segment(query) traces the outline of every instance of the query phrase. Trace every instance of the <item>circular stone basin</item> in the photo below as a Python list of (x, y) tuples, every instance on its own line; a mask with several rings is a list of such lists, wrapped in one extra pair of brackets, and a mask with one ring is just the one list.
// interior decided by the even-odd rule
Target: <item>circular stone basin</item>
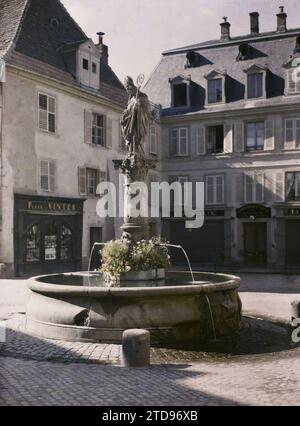
[(134, 328), (146, 329), (150, 331), (152, 344), (170, 344), (207, 341), (215, 338), (219, 340), (235, 338), (238, 334), (241, 318), (241, 304), (238, 294), (240, 279), (231, 275), (207, 273), (194, 273), (196, 282), (192, 282), (190, 273), (180, 272), (168, 272), (165, 281), (150, 281), (147, 286), (139, 287), (137, 282), (127, 282), (116, 288), (105, 288), (101, 274), (97, 273), (76, 273), (42, 276), (29, 279), (30, 296), (27, 308), (27, 328), (29, 332), (42, 337), (59, 340), (101, 342), (120, 343), (124, 330)]

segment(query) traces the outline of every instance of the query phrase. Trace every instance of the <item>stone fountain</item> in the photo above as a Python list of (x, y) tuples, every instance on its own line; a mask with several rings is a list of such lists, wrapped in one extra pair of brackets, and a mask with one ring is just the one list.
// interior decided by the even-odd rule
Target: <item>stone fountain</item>
[[(36, 277), (29, 280), (30, 296), (27, 309), (27, 330), (36, 335), (52, 339), (77, 341), (110, 342), (120, 343), (124, 330), (134, 328), (150, 330), (152, 343), (163, 345), (207, 342), (211, 340), (234, 340), (238, 334), (241, 317), (241, 305), (238, 293), (240, 279), (234, 276), (222, 274), (195, 273), (192, 281), (188, 272), (170, 272), (165, 275), (162, 271), (149, 271), (132, 273), (125, 283), (121, 283), (118, 288), (106, 287), (101, 273), (96, 272), (60, 274)], [(125, 83), (129, 98), (127, 107), (123, 114), (121, 123), (124, 137), (128, 146), (128, 154), (124, 161), (115, 161), (115, 167), (121, 170), (125, 177), (125, 216), (122, 238), (125, 244), (134, 244), (149, 237), (148, 219), (131, 216), (131, 201), (134, 194), (132, 187), (135, 182), (145, 182), (149, 170), (155, 167), (155, 163), (145, 157), (144, 144), (150, 120), (150, 106), (147, 96), (136, 86), (131, 78), (127, 77)], [(142, 82), (138, 78), (138, 85)]]

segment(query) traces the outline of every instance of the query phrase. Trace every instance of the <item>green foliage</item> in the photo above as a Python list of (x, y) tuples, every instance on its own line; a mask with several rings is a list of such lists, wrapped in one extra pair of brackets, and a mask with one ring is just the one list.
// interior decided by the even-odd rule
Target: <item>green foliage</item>
[(160, 238), (154, 238), (150, 240), (143, 240), (133, 245), (129, 245), (120, 240), (110, 241), (101, 252), (102, 256), (102, 262), (101, 271), (107, 281), (119, 281), (123, 273), (132, 272), (149, 271), (155, 269), (167, 269), (170, 265), (170, 257), (167, 248), (161, 244), (163, 244)]

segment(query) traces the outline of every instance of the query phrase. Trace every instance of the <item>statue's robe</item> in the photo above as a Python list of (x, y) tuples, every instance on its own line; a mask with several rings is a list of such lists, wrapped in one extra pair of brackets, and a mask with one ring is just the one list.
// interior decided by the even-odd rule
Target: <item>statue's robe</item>
[(121, 121), (123, 135), (125, 140), (131, 151), (139, 154), (144, 155), (144, 149), (143, 147), (145, 138), (147, 134), (150, 120), (150, 104), (147, 96), (140, 91), (137, 96), (133, 96), (129, 99), (127, 107), (123, 114)]

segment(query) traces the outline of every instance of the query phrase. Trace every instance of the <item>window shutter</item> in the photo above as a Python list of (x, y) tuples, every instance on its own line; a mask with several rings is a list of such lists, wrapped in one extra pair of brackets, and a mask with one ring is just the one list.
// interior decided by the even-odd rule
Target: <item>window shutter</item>
[(206, 179), (206, 204), (214, 204), (214, 181), (215, 181), (214, 177), (210, 176), (209, 175)]
[(39, 110), (39, 129), (47, 131), (48, 129), (48, 116), (47, 111), (40, 109)]
[(42, 160), (40, 163), (40, 185), (42, 190), (47, 191), (49, 190), (49, 162), (47, 161)]
[(180, 144), (180, 149), (179, 154), (182, 156), (188, 156), (188, 129), (182, 128), (184, 129), (180, 129), (179, 133), (180, 141), (179, 146)]
[(246, 175), (245, 178), (245, 201), (246, 203), (250, 203), (254, 202), (253, 192), (254, 184), (255, 184), (254, 179), (252, 175)]
[(112, 149), (113, 139), (113, 123), (111, 118), (107, 117), (106, 120), (106, 128), (107, 140), (106, 147), (110, 149)]
[(235, 201), (238, 203), (243, 203), (245, 200), (245, 190), (244, 185), (245, 177), (243, 173), (239, 173), (241, 174), (236, 174), (234, 177), (234, 185)]
[(285, 120), (285, 136), (284, 149), (293, 149), (294, 147), (294, 120), (292, 119), (289, 119)]
[(224, 202), (224, 176), (217, 176), (216, 179), (216, 203), (219, 204), (223, 204)]
[(84, 113), (84, 142), (90, 144), (92, 144), (92, 126), (93, 114), (89, 111), (85, 110)]
[(274, 121), (272, 120), (266, 120), (265, 125), (265, 138), (264, 149), (267, 150), (274, 150), (275, 148), (275, 144), (274, 125)]
[(232, 124), (226, 123), (224, 126), (224, 153), (232, 153), (233, 151), (233, 128)]
[(178, 154), (178, 139), (179, 133), (178, 129), (170, 129), (170, 156), (177, 156)]
[(284, 172), (276, 172), (274, 182), (275, 180), (275, 189), (274, 187), (275, 200), (279, 202), (282, 201), (284, 201)]
[(300, 148), (300, 119), (296, 119), (295, 122), (295, 148)]
[(153, 126), (150, 126), (150, 154), (156, 155), (157, 153), (157, 137), (156, 128), (153, 124)]
[(55, 180), (56, 172), (56, 166), (54, 162), (49, 162), (49, 189), (52, 193), (53, 192), (55, 191), (55, 187), (56, 179)]
[(48, 97), (48, 111), (53, 114), (57, 113), (56, 112), (56, 99), (52, 97)]
[(197, 155), (204, 155), (206, 154), (205, 133), (205, 127), (203, 126), (201, 126), (196, 129), (196, 139), (197, 151)]
[(263, 202), (264, 200), (264, 193), (265, 179), (265, 175), (262, 173), (260, 173), (255, 176), (255, 201), (258, 202)]
[(82, 195), (86, 195), (86, 169), (84, 168), (80, 168), (79, 166), (78, 170), (78, 174), (79, 190), (79, 194)]
[(244, 123), (240, 122), (234, 124), (234, 151), (237, 152), (244, 152), (245, 147), (244, 146)]

